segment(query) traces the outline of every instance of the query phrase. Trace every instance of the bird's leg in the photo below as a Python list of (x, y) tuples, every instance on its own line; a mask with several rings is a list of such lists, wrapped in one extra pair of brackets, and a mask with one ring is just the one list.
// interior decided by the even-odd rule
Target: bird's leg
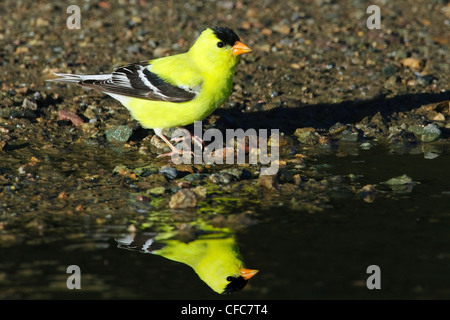
[[(189, 134), (189, 138), (202, 149), (206, 147), (206, 145), (202, 139), (191, 133), (186, 129), (184, 128), (179, 128), (176, 130), (180, 130), (187, 131)], [(183, 136), (175, 137), (171, 137), (173, 138), (169, 139), (175, 143), (183, 142), (187, 140), (187, 135), (181, 135)]]
[(168, 145), (171, 150), (171, 152), (159, 155), (156, 157), (162, 157), (176, 155), (183, 155), (184, 153), (188, 153), (193, 154), (193, 152), (191, 151), (187, 151), (181, 150), (179, 149), (170, 142), (162, 133), (162, 129), (154, 129), (156, 135), (162, 139)]

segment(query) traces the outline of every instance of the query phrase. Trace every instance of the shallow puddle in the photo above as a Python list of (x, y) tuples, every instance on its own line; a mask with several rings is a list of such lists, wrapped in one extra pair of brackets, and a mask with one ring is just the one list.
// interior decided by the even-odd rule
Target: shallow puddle
[[(45, 231), (26, 236), (27, 240), (0, 249), (0, 295), (2, 299), (30, 298), (34, 299), (55, 298), (68, 298), (217, 299), (221, 298), (248, 299), (425, 298), (449, 298), (450, 292), (448, 270), (450, 266), (450, 240), (448, 233), (450, 226), (450, 176), (446, 168), (450, 159), (448, 151), (433, 159), (425, 159), (423, 154), (388, 154), (387, 150), (377, 148), (377, 150), (360, 151), (358, 156), (321, 156), (309, 165), (321, 176), (332, 176), (337, 182), (326, 191), (330, 199), (326, 208), (317, 211), (295, 210), (287, 205), (251, 213), (251, 218), (240, 217), (232, 224), (219, 228), (216, 220), (208, 220), (199, 212), (156, 212), (150, 208), (139, 209), (146, 218), (140, 224), (131, 219), (123, 224), (96, 224), (88, 219), (84, 225), (79, 219), (54, 225), (51, 232)], [(212, 290), (187, 263), (177, 262), (162, 255), (143, 253), (138, 250), (123, 250), (117, 241), (144, 233), (129, 226), (134, 223), (154, 235), (176, 236), (183, 243), (193, 243), (199, 239), (231, 239), (238, 248), (245, 266), (259, 271), (242, 290), (230, 295), (220, 295)], [(66, 273), (69, 265), (79, 265), (81, 274), (81, 289), (68, 289), (67, 282), (72, 273)], [(367, 268), (374, 265), (379, 267), (381, 289), (368, 290), (366, 282), (373, 273), (367, 273)], [(394, 185), (383, 182), (405, 175), (412, 179)], [(134, 216), (137, 209), (128, 201), (129, 216)], [(235, 212), (246, 211), (235, 204)], [(234, 212), (228, 218), (237, 216)], [(4, 229), (3, 238), (8, 234)]]

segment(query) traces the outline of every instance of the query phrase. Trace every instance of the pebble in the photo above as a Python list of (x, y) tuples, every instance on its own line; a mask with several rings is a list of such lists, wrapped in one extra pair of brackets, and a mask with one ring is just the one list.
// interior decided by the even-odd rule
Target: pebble
[(278, 186), (278, 175), (261, 175), (258, 177), (257, 184), (265, 189), (273, 191), (276, 191)]
[(413, 71), (418, 71), (422, 69), (423, 67), (423, 65), (422, 60), (410, 57), (402, 60), (401, 63), (404, 67), (408, 67), (409, 68)]
[(156, 148), (161, 149), (169, 148), (167, 144), (161, 139), (156, 135), (153, 135), (150, 141), (151, 145), (155, 146)]
[(372, 144), (369, 142), (365, 142), (360, 144), (360, 148), (364, 150), (370, 150), (372, 148)]
[(166, 192), (166, 188), (162, 186), (158, 187), (156, 187), (146, 190), (146, 194), (158, 195), (162, 195)]
[(408, 127), (407, 131), (414, 133), (421, 141), (426, 142), (431, 142), (435, 141), (439, 139), (441, 135), (441, 130), (434, 124), (428, 124), (427, 126), (413, 125)]
[(0, 151), (3, 151), (1, 150), (6, 149), (7, 143), (6, 141), (2, 140), (0, 140)]
[(399, 185), (412, 184), (414, 183), (412, 179), (413, 178), (411, 178), (405, 174), (404, 175), (392, 178), (387, 180), (387, 181), (381, 183), (388, 185)]
[(138, 176), (143, 177), (147, 177), (151, 175), (159, 172), (158, 168), (157, 168), (153, 166), (147, 166), (143, 167), (136, 168), (132, 171)]
[(384, 87), (387, 89), (391, 89), (394, 88), (397, 84), (401, 83), (401, 78), (395, 75), (391, 75), (384, 83)]
[(120, 126), (116, 127), (106, 130), (105, 133), (107, 140), (110, 142), (118, 141), (119, 142), (126, 142), (129, 140), (133, 133), (133, 129), (125, 125), (118, 125)]
[(169, 180), (171, 180), (176, 179), (179, 175), (179, 173), (175, 168), (171, 167), (163, 167), (158, 171), (162, 174)]
[(415, 83), (416, 85), (425, 86), (431, 85), (436, 78), (432, 75), (427, 75), (423, 76), (418, 76)]
[(208, 177), (210, 181), (216, 184), (228, 184), (236, 180), (236, 178), (230, 174), (228, 173), (220, 172), (222, 173), (214, 173), (210, 175)]
[(332, 135), (338, 134), (339, 133), (343, 131), (347, 128), (347, 126), (339, 122), (336, 123), (328, 129), (328, 133)]
[(355, 130), (351, 128), (346, 128), (340, 135), (340, 139), (341, 141), (350, 142), (357, 142), (359, 139), (359, 133)]
[(28, 109), (33, 110), (33, 111), (37, 110), (38, 105), (34, 99), (25, 98), (23, 101), (22, 107)]
[(314, 128), (306, 127), (308, 128), (297, 128), (294, 134), (297, 138), (300, 143), (307, 144), (316, 144), (319, 140), (319, 135), (316, 133)]
[(431, 142), (435, 141), (439, 139), (441, 135), (441, 130), (434, 124), (429, 124), (423, 128), (423, 131), (421, 137), (421, 141), (426, 142)]
[(193, 174), (189, 174), (184, 177), (183, 176), (183, 180), (185, 180), (191, 182), (202, 180), (208, 176), (207, 174), (197, 173), (191, 173)]
[(181, 189), (171, 197), (169, 204), (169, 207), (173, 209), (184, 208), (191, 208), (196, 206), (197, 204), (197, 199), (195, 193), (189, 189)]
[(383, 76), (385, 76), (387, 78), (394, 76), (397, 70), (395, 65), (391, 64), (382, 68), (381, 72)]
[(217, 3), (217, 7), (223, 10), (232, 10), (235, 4), (234, 5), (234, 1), (218, 1)]
[(233, 176), (238, 180), (250, 179), (252, 178), (252, 174), (246, 169), (236, 168), (233, 168), (229, 169), (225, 169), (220, 172), (226, 173)]

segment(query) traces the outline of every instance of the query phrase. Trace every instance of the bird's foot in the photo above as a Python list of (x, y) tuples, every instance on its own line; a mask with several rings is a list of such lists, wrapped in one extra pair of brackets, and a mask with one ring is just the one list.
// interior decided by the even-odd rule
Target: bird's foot
[(192, 134), (186, 129), (182, 128), (178, 128), (177, 130), (182, 130), (184, 134), (182, 136), (174, 137), (173, 137), (169, 140), (173, 142), (176, 144), (181, 142), (185, 142), (187, 143), (191, 142), (191, 141), (202, 149), (206, 147), (206, 145), (202, 139)]
[(190, 154), (188, 155), (192, 156), (195, 154), (191, 151), (187, 151), (181, 150), (175, 147), (170, 151), (170, 152), (158, 155), (157, 158), (166, 157), (171, 157), (176, 155), (177, 156), (183, 156), (186, 154)]

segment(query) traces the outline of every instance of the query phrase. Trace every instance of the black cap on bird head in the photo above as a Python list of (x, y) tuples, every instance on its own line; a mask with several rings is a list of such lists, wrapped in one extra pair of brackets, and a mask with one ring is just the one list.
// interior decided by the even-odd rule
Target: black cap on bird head
[(236, 33), (230, 29), (226, 27), (213, 26), (211, 29), (218, 39), (225, 43), (226, 44), (232, 46), (238, 41), (240, 41), (240, 39)]
[(245, 280), (243, 277), (239, 276), (239, 277), (234, 278), (226, 287), (223, 293), (224, 294), (230, 294), (238, 291), (243, 289), (246, 285), (248, 281), (249, 280)]

